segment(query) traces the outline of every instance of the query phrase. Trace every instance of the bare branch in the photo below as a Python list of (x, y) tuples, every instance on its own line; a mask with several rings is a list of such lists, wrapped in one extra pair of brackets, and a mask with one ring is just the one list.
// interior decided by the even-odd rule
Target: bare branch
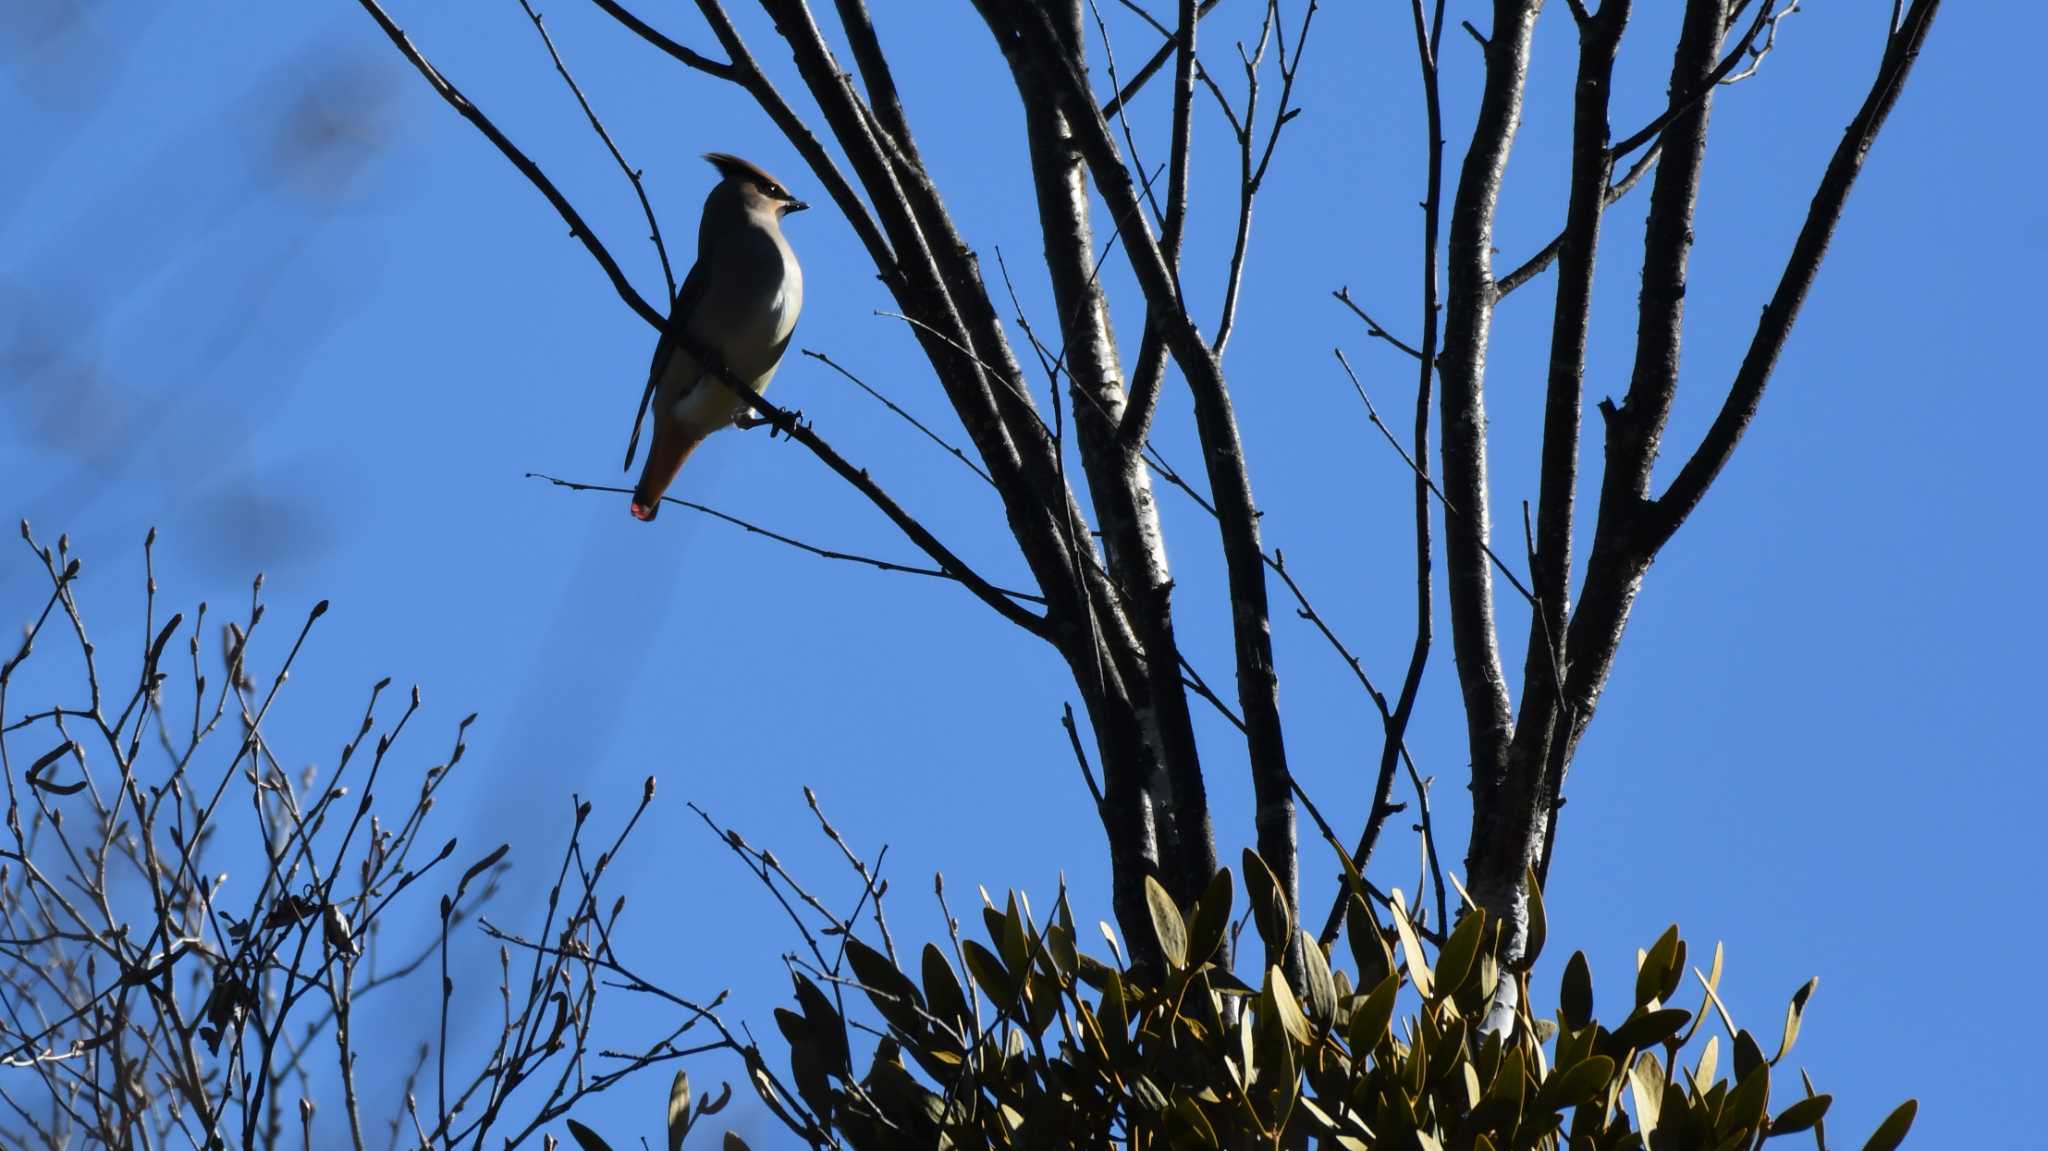
[(543, 22), (541, 15), (528, 0), (518, 0), (534, 25), (557, 71), (574, 96), (593, 129), (631, 185), (650, 229), (649, 238), (655, 247), (667, 287), (667, 299), (673, 300), (677, 290), (676, 281), (655, 214), (645, 190), (641, 171), (630, 165), (597, 115), (565, 64)]
[[(865, 555), (845, 552), (814, 545), (703, 504), (673, 496), (665, 496), (663, 501), (684, 507), (821, 558), (850, 562), (885, 571), (919, 575), (967, 583), (953, 571), (908, 565)], [(555, 486), (571, 490), (624, 494), (630, 493), (630, 488), (570, 481), (542, 473), (528, 472), (526, 478), (541, 479)], [(1043, 604), (1044, 597), (1031, 593), (995, 587), (999, 594), (1024, 602)]]
[(609, 278), (621, 299), (657, 330), (665, 325), (665, 310), (658, 310), (635, 290), (621, 268), (566, 197), (530, 158), (517, 148), (496, 125), (433, 66), (387, 14), (377, 0), (359, 0), (362, 5), (405, 58), (412, 63), (439, 96), (482, 133), (549, 202), (568, 225), (572, 236), (582, 243)]
[(1771, 372), (1818, 272), (1862, 164), (1903, 89), (1940, 5), (1940, 0), (1916, 0), (1900, 19), (1872, 87), (1828, 164), (1774, 294), (1766, 308), (1731, 389), (1713, 423), (1663, 495), (1655, 500), (1649, 516), (1648, 538), (1654, 549), (1676, 532), (1724, 466), (1755, 415)]
[[(1106, 121), (1116, 116), (1163, 67), (1167, 61), (1175, 56), (1177, 42), (1170, 37), (1154, 53), (1113, 98), (1101, 108), (1100, 115)], [(1207, 16), (1221, 0), (1201, 0), (1196, 15), (1197, 19)], [(1169, 34), (1161, 29), (1163, 35)]]
[[(1240, 703), (1243, 708), (1256, 796), (1260, 851), (1294, 900), (1296, 861), (1293, 809), (1272, 657), (1268, 600), (1256, 512), (1228, 389), (1214, 353), (1182, 309), (1163, 253), (1145, 228), (1127, 227), (1125, 246), (1152, 315), (1167, 326), (1166, 342), (1194, 394), (1197, 423), (1218, 512), (1232, 604)], [(1112, 214), (1129, 215), (1138, 204), (1137, 188), (1087, 90), (1044, 12), (1012, 0), (1005, 7), (1063, 109), (1098, 189)]]
[(1498, 646), (1488, 555), (1487, 461), (1484, 380), (1494, 298), (1491, 268), (1494, 223), (1508, 156), (1519, 123), (1537, 0), (1494, 0), (1494, 39), (1485, 45), (1486, 77), (1476, 124), (1453, 201), (1448, 242), (1448, 293), (1443, 352), (1439, 358), (1444, 491), (1463, 514), (1446, 522), (1446, 556), (1454, 657), (1466, 711), (1475, 785), (1498, 775), (1513, 728), (1509, 697)]
[(956, 459), (985, 482), (994, 487), (994, 480), (961, 449), (947, 441), (850, 371), (835, 361), (826, 353), (807, 348), (801, 350), (803, 355), (816, 359), (853, 383), (863, 391), (900, 417)]
[(1427, 359), (1422, 351), (1391, 334), (1358, 304), (1350, 295), (1347, 286), (1333, 292), (1332, 296), (1353, 312), (1367, 327), (1367, 335), (1382, 340), (1407, 355), (1420, 361)]

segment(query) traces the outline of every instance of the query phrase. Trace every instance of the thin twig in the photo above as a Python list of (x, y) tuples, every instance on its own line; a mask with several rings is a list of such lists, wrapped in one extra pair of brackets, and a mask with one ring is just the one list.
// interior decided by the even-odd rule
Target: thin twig
[(946, 440), (824, 352), (806, 348), (801, 350), (802, 354), (820, 361), (853, 383), (955, 458), (985, 482), (994, 487), (993, 479), (961, 449)]
[[(814, 545), (708, 506), (674, 496), (663, 496), (663, 502), (674, 504), (717, 519), (815, 556), (873, 567), (879, 570), (964, 582), (959, 574), (941, 569), (921, 567), (854, 553), (843, 552)], [(527, 472), (524, 477), (543, 480), (555, 486), (577, 491), (629, 494), (633, 489), (565, 480), (545, 473)], [(1043, 604), (1045, 598), (1031, 593), (994, 587), (999, 594), (1021, 601)]]
[(644, 186), (642, 172), (630, 165), (608, 131), (604, 126), (564, 62), (543, 22), (542, 17), (529, 0), (519, 0), (539, 35), (558, 73), (569, 88), (588, 119), (591, 126), (631, 185), (650, 229), (649, 238), (655, 247), (667, 287), (667, 298), (673, 301), (677, 293), (677, 286), (656, 216)]

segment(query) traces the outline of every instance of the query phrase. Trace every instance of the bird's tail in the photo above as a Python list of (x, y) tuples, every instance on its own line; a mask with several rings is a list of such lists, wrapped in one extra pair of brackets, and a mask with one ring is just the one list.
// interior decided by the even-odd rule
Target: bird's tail
[(630, 513), (638, 520), (651, 521), (656, 518), (663, 495), (673, 481), (679, 470), (701, 440), (667, 428), (658, 427), (642, 472), (631, 498)]

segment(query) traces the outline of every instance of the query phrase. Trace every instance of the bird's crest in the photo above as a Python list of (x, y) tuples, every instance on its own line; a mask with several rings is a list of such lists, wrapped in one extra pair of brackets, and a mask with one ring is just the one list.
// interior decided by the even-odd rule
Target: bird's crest
[(782, 186), (776, 179), (756, 165), (742, 158), (727, 153), (712, 152), (704, 154), (703, 158), (714, 166), (724, 178), (751, 178), (764, 188), (778, 189)]

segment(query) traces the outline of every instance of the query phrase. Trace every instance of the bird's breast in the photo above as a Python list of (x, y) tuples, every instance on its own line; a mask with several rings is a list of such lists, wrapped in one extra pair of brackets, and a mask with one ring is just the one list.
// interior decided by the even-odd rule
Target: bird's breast
[(729, 274), (712, 282), (691, 323), (691, 335), (718, 353), (738, 376), (751, 379), (772, 373), (794, 328), (802, 308), (803, 286), (801, 269), (778, 234), (755, 231), (742, 241), (755, 250), (736, 254), (726, 265)]

